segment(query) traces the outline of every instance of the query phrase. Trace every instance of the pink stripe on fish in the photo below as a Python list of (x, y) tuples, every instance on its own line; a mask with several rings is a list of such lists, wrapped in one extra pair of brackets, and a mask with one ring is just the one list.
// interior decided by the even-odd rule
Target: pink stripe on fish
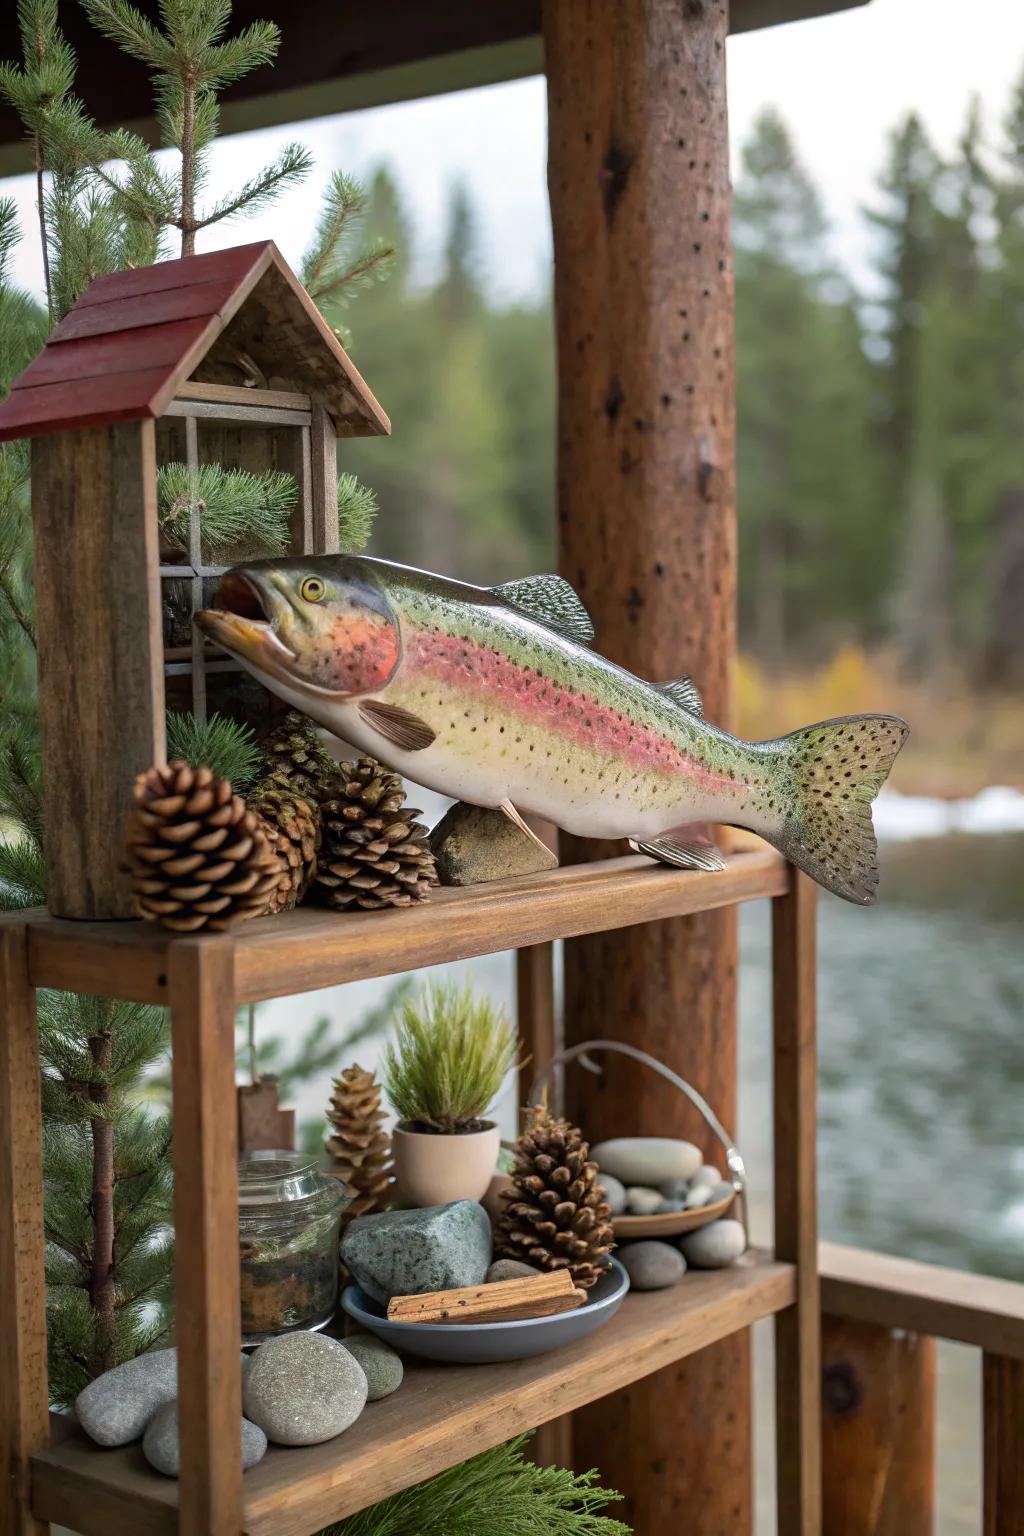
[(498, 707), (507, 700), (524, 719), (533, 721), (582, 746), (637, 766), (671, 775), (685, 773), (701, 782), (737, 788), (733, 781), (719, 777), (679, 749), (671, 739), (598, 702), (594, 697), (560, 684), (532, 669), (473, 641), (432, 630), (417, 630), (405, 661), (415, 672), (429, 675), (448, 687), (470, 691)]

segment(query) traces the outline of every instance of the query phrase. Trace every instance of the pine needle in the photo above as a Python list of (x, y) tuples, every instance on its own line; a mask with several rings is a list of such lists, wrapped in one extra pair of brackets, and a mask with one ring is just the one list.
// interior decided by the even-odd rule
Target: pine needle
[(369, 542), (378, 511), (376, 492), (360, 482), (355, 474), (347, 473), (340, 476), (338, 484), (338, 503), (339, 545), (341, 552), (353, 554), (361, 552)]
[(396, 1016), (395, 1041), (386, 1046), (383, 1057), (383, 1081), (385, 1092), (400, 1120), (442, 1134), (473, 1127), (488, 1111), (517, 1060), (517, 1037), (502, 1008), (490, 999), (450, 984), (428, 984), (418, 999), (405, 999)]
[(167, 713), (167, 760), (181, 759), (194, 767), (207, 766), (217, 775), (229, 780), (236, 793), (243, 794), (253, 784), (261, 765), (261, 754), (252, 729), (217, 713), (201, 724), (191, 713), (171, 711)]
[(349, 1518), (320, 1532), (318, 1536), (630, 1536), (631, 1528), (600, 1512), (621, 1497), (617, 1492), (600, 1487), (596, 1470), (577, 1475), (569, 1469), (537, 1466), (523, 1457), (523, 1448), (530, 1436), (521, 1436), (451, 1468), (433, 1478), (379, 1502)]
[(189, 527), (192, 510), (198, 509), (204, 558), (211, 560), (251, 547), (266, 555), (280, 554), (288, 547), (290, 516), (298, 496), (295, 478), (285, 471), (269, 471), (259, 474), (212, 464), (200, 465), (194, 472), (181, 462), (170, 462), (158, 470), (158, 507), (161, 530), (167, 542), (184, 553), (189, 550)]

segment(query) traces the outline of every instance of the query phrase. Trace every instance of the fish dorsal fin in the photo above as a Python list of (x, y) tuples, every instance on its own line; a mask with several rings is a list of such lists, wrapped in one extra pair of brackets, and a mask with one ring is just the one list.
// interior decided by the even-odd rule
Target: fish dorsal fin
[(548, 627), (569, 639), (583, 645), (591, 645), (594, 639), (594, 627), (586, 608), (575, 591), (565, 579), (555, 574), (545, 574), (511, 581), (489, 588), (493, 594), (528, 617)]
[(703, 718), (704, 713), (702, 697), (691, 677), (683, 677), (675, 680), (654, 685), (657, 690), (697, 718)]

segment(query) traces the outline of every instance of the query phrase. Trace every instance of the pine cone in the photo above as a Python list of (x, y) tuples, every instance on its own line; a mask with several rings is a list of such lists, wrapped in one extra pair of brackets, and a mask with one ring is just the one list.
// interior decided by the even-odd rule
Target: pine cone
[(407, 906), (426, 897), (430, 888), (438, 883), (433, 856), (428, 848), (428, 829), (418, 820), (419, 810), (405, 806), (400, 776), (389, 772), (372, 758), (339, 764), (336, 793), (321, 803), (322, 847), (315, 879), (319, 898), (333, 908), (381, 909), (390, 906)]
[(256, 816), (232, 790), (230, 783), (203, 766), (195, 769), (178, 760), (165, 768), (152, 767), (138, 776), (135, 787), (135, 808), (128, 818), (126, 871), (130, 876), (138, 916), (179, 932), (194, 932), (204, 928), (222, 930), (265, 912), (282, 876), (282, 866)]
[(274, 774), (258, 783), (248, 797), (249, 808), (259, 817), (268, 840), (281, 861), (284, 872), (278, 886), (271, 896), (267, 908), (268, 914), (292, 909), (303, 899), (316, 873), (317, 855), (321, 839), (319, 804), (288, 787), (282, 775)]
[(325, 1144), (334, 1161), (329, 1171), (347, 1185), (352, 1195), (352, 1202), (342, 1213), (342, 1228), (357, 1216), (385, 1210), (389, 1203), (394, 1179), (390, 1136), (381, 1128), (386, 1117), (381, 1107), (381, 1091), (373, 1073), (354, 1065), (344, 1070), (335, 1081), (328, 1117), (334, 1133)]
[(495, 1255), (526, 1261), (543, 1270), (569, 1269), (575, 1287), (591, 1288), (604, 1268), (603, 1260), (614, 1245), (610, 1207), (597, 1180), (598, 1165), (588, 1159), (589, 1147), (578, 1128), (552, 1116), (542, 1105), (533, 1108), (533, 1121), (516, 1142), (512, 1189), (501, 1192), (507, 1208), (495, 1228)]
[(311, 721), (297, 711), (291, 709), (260, 742), (264, 777), (276, 779), (315, 806), (332, 791), (337, 777), (337, 766), (321, 743), (316, 730)]

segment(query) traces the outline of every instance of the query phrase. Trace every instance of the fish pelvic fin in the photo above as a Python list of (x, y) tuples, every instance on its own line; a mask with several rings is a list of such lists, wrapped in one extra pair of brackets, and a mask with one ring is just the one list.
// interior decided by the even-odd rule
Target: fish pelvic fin
[(898, 716), (875, 714), (837, 718), (809, 726), (767, 745), (783, 758), (789, 769), (789, 792), (781, 828), (762, 832), (789, 860), (826, 889), (849, 902), (865, 906), (876, 901), (879, 878), (876, 838), (870, 809), (910, 731), (907, 723)]

